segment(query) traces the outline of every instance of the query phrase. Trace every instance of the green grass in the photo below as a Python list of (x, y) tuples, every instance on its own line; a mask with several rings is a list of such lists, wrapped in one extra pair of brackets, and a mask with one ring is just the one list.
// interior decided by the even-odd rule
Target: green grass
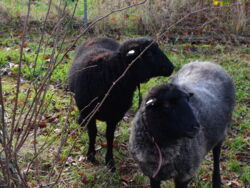
[[(8, 9), (9, 14), (15, 17), (18, 17), (23, 16), (27, 14), (27, 8), (28, 0), (6, 0), (2, 2), (1, 1), (0, 6), (3, 6), (7, 11)], [(31, 2), (31, 11), (30, 15), (33, 20), (38, 20), (45, 16), (48, 9), (48, 1), (44, 0), (38, 0), (40, 1), (35, 1)], [(58, 1), (52, 1), (51, 9), (50, 14), (51, 18), (57, 14), (57, 7), (61, 6), (60, 7), (60, 9), (63, 10), (64, 3), (60, 4), (60, 2)], [(79, 0), (78, 4), (80, 5), (77, 7), (75, 15), (78, 16), (82, 17), (83, 15), (83, 0)], [(72, 10), (75, 6), (75, 2), (71, 0), (66, 0), (67, 4), (68, 4), (67, 7), (66, 11)], [(91, 0), (88, 0), (89, 9), (92, 5)]]
[[(26, 80), (34, 80), (36, 79), (41, 80), (45, 75), (50, 65), (50, 55), (52, 51), (52, 46), (49, 44), (42, 45), (40, 51), (39, 55), (38, 55), (36, 64), (35, 66), (35, 61), (38, 48), (38, 42), (40, 39), (40, 35), (35, 35), (35, 38), (30, 38), (28, 42), (26, 42), (23, 52), (21, 73), (23, 78)], [(0, 68), (2, 69), (6, 68), (9, 75), (17, 75), (19, 62), (20, 62), (20, 41), (17, 43), (12, 41), (17, 41), (12, 38), (6, 39), (9, 35), (4, 35), (0, 40)], [(61, 84), (65, 82), (66, 77), (69, 66), (69, 59), (72, 59), (74, 52), (70, 51), (68, 54), (69, 58), (67, 58), (55, 69), (51, 78), (52, 83)], [(61, 58), (63, 53), (59, 51), (59, 47), (56, 52), (55, 57)]]
[[(69, 108), (70, 98), (68, 94), (63, 90), (57, 88), (51, 87), (46, 98), (47, 107), (44, 115), (46, 127), (39, 129), (38, 145), (53, 143), (38, 158), (39, 164), (38, 175), (33, 166), (26, 177), (29, 183), (37, 186), (39, 182), (46, 184), (49, 176), (52, 183), (55, 180), (65, 159), (69, 153), (71, 147), (76, 139), (76, 143), (68, 161), (62, 173), (60, 181), (57, 187), (115, 187), (148, 187), (149, 181), (147, 177), (143, 176), (134, 162), (129, 156), (128, 147), (130, 124), (121, 121), (117, 129), (114, 145), (114, 155), (117, 169), (115, 173), (111, 173), (106, 169), (104, 159), (106, 148), (105, 130), (106, 126), (103, 122), (98, 121), (97, 154), (97, 158), (101, 164), (94, 166), (90, 164), (83, 158), (86, 156), (88, 139), (86, 130), (81, 130), (77, 123), (78, 111), (74, 106), (70, 107), (69, 127), (67, 131), (68, 137), (62, 148), (61, 156), (56, 162), (54, 168), (50, 167), (60, 142), (60, 135), (57, 131), (62, 132), (65, 124), (65, 118)], [(232, 127), (224, 144), (222, 152), (222, 180), (225, 187), (230, 187), (230, 182), (235, 181), (243, 187), (250, 184), (249, 172), (250, 172), (248, 155), (249, 151), (250, 108), (249, 104), (250, 94), (250, 60), (243, 56), (250, 49), (246, 47), (237, 47), (218, 45), (195, 45), (196, 51), (190, 50), (190, 44), (175, 45), (163, 44), (161, 46), (169, 58), (175, 65), (175, 72), (180, 69), (183, 65), (193, 60), (208, 60), (213, 61), (223, 66), (227, 72), (231, 75), (234, 81), (236, 89), (236, 104), (233, 119)], [(24, 52), (22, 68), (22, 78), (27, 81), (21, 84), (19, 111), (22, 106), (22, 102), (25, 98), (27, 89), (32, 88), (31, 81), (35, 80), (37, 76), (45, 74), (47, 64), (45, 56), (51, 52), (52, 48), (49, 46), (42, 46), (42, 52), (38, 57), (37, 72), (33, 73), (32, 70), (39, 37), (31, 35), (26, 49), (31, 49)], [(10, 62), (17, 66), (19, 59), (19, 40), (15, 37), (6, 37), (0, 40), (0, 69), (8, 67)], [(17, 67), (14, 66), (6, 71), (13, 73), (3, 77), (3, 89), (5, 93), (6, 112), (11, 115), (14, 97)], [(191, 184), (191, 187), (210, 188), (211, 186), (212, 158), (210, 154), (202, 164), (197, 174)], [(59, 65), (53, 74), (50, 84), (54, 85), (65, 82), (69, 65), (73, 58), (73, 51), (71, 51), (68, 58)], [(28, 162), (34, 157), (33, 142), (32, 135), (21, 150), (19, 157), (19, 162), (21, 169), (25, 169)], [(170, 78), (159, 77), (151, 79), (149, 82), (141, 85), (141, 90), (143, 97), (151, 87), (167, 82)], [(138, 93), (136, 91), (131, 112), (135, 113), (138, 106)], [(162, 187), (167, 188), (173, 187), (173, 181), (165, 181)], [(48, 121), (49, 117), (58, 114), (54, 121)], [(34, 91), (32, 91), (29, 101), (34, 97)]]

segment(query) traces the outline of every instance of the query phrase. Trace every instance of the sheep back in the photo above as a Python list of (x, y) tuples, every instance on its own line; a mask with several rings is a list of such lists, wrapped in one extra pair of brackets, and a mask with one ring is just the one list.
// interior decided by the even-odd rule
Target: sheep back
[(78, 48), (76, 52), (76, 54), (75, 58), (77, 58), (84, 54), (85, 52), (93, 49), (94, 48), (98, 48), (105, 49), (113, 51), (116, 51), (120, 46), (120, 44), (114, 40), (110, 38), (95, 38), (88, 40), (82, 43)]

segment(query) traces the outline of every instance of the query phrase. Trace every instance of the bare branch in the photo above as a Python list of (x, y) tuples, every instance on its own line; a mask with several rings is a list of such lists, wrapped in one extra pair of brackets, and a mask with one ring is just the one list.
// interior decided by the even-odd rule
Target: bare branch
[(14, 132), (15, 123), (17, 111), (17, 107), (20, 89), (21, 76), (22, 60), (23, 54), (24, 44), (26, 40), (26, 36), (28, 27), (28, 22), (30, 14), (31, 1), (29, 0), (28, 5), (28, 9), (24, 25), (22, 39), (22, 43), (20, 47), (20, 58), (18, 66), (18, 73), (17, 80), (16, 91), (15, 102), (13, 112), (11, 128), (11, 133), (10, 140), (11, 138), (10, 145), (12, 142), (12, 140)]
[(35, 75), (36, 68), (39, 54), (40, 52), (41, 47), (44, 37), (45, 32), (44, 32), (46, 25), (46, 21), (47, 23), (48, 16), (50, 12), (52, 0), (49, 0), (47, 12), (43, 23), (43, 33), (42, 31), (41, 36), (38, 47), (36, 54), (35, 60), (34, 62), (33, 75)]

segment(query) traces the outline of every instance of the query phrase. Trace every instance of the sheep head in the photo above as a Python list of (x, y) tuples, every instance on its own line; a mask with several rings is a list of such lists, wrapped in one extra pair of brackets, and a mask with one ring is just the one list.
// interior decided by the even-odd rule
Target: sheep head
[(185, 91), (172, 84), (166, 84), (161, 86), (157, 86), (151, 89), (148, 95), (145, 99), (141, 108), (139, 112), (143, 123), (147, 128), (149, 132), (156, 140), (158, 139), (160, 143), (164, 143), (164, 141), (174, 140), (179, 138), (186, 137), (192, 138), (196, 135), (200, 127), (189, 103), (189, 100), (191, 100), (193, 94)]
[[(140, 56), (136, 61), (131, 68), (130, 73), (133, 74), (134, 79), (136, 79), (140, 82), (144, 82), (153, 77), (160, 76), (170, 76), (173, 71), (174, 66), (158, 46), (157, 43), (153, 42), (153, 40), (148, 38), (138, 38), (136, 39), (127, 41), (121, 45), (119, 51), (122, 57), (122, 59), (127, 65), (129, 64), (135, 59), (139, 56)], [(142, 55), (141, 53), (146, 49), (146, 50)]]

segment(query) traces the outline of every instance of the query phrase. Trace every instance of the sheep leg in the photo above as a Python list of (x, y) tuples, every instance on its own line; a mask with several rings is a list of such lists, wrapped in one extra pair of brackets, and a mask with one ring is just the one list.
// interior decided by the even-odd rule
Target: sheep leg
[(113, 158), (113, 144), (114, 134), (116, 127), (117, 122), (107, 122), (106, 134), (107, 144), (107, 151), (105, 159), (106, 160), (106, 164), (109, 169), (111, 169), (112, 172), (115, 171), (115, 166), (114, 168), (115, 164)]
[(222, 142), (220, 142), (220, 143), (216, 145), (213, 149), (213, 158), (214, 162), (213, 175), (213, 188), (220, 188), (221, 186), (220, 168), (220, 158), (221, 148)]
[(153, 188), (160, 188), (160, 184), (161, 182), (156, 180), (152, 178), (150, 178), (150, 187)]
[(97, 130), (95, 119), (94, 119), (92, 120), (91, 120), (87, 126), (88, 132), (89, 142), (89, 146), (87, 154), (87, 158), (91, 163), (96, 164), (99, 162), (95, 159), (95, 144), (96, 140)]
[(180, 181), (177, 179), (175, 179), (175, 188), (188, 188), (188, 185), (191, 180), (192, 179), (182, 182), (184, 181)]

